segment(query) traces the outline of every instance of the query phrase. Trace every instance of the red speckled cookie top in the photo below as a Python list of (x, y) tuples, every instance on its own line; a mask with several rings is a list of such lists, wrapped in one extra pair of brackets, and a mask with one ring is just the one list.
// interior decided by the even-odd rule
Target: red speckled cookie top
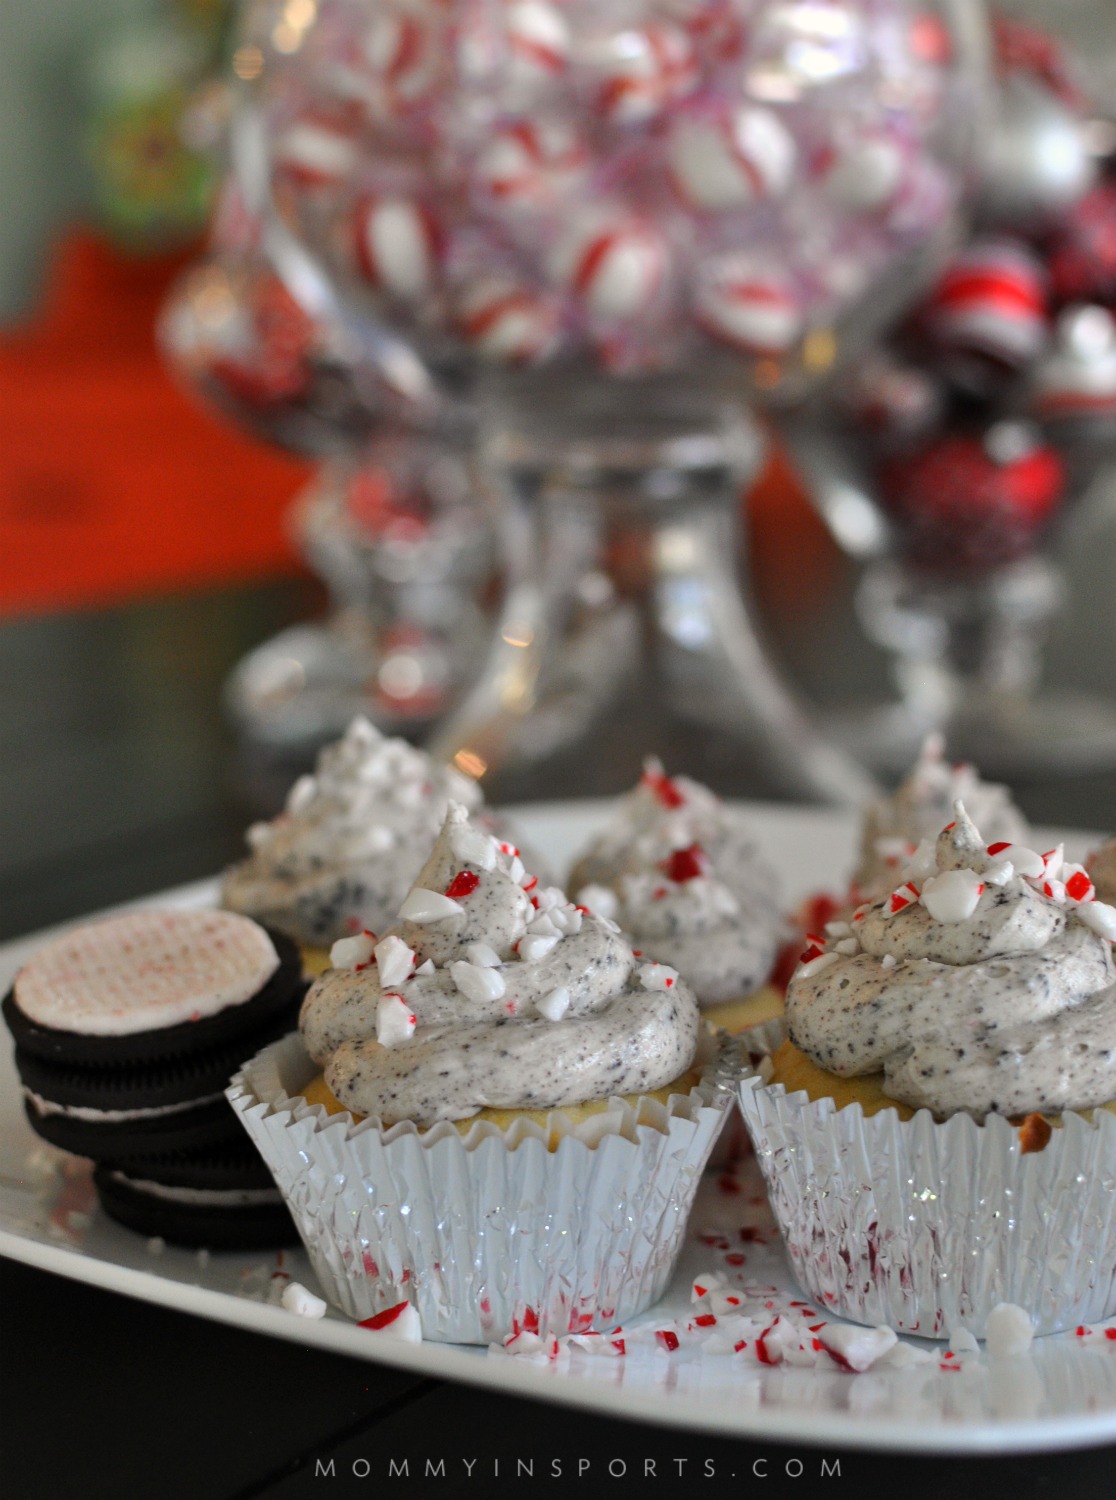
[(15, 1002), (26, 1017), (43, 1026), (94, 1036), (127, 1035), (209, 1017), (260, 992), (280, 963), (268, 934), (251, 920), (229, 912), (145, 910), (81, 926), (48, 943), (20, 970), (15, 983)]

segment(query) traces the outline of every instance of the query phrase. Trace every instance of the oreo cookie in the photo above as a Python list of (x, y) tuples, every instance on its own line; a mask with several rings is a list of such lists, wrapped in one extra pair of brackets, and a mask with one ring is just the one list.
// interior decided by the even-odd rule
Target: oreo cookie
[(20, 971), (3, 1004), (3, 1015), (22, 1053), (52, 1062), (87, 1068), (120, 1067), (193, 1055), (258, 1032), (288, 1009), (303, 984), (299, 951), (292, 940), (233, 913), (217, 911), (165, 911), (145, 910), (74, 928), (37, 952)]
[(230, 1077), (256, 1051), (295, 1028), (305, 987), (297, 944), (234, 913), (150, 911), (131, 913), (74, 929), (39, 950), (20, 971), (2, 1009), (13, 1035), (28, 1117), (36, 1132), (55, 1145), (98, 1162), (94, 1179), (105, 1212), (129, 1228), (183, 1245), (254, 1249), (292, 1242), (294, 1226), (261, 1158), (251, 1145), (223, 1093)]
[(241, 1138), (222, 1148), (185, 1154), (168, 1153), (137, 1164), (100, 1163), (94, 1171), (94, 1182), (103, 1210), (115, 1221), (136, 1232), (181, 1246), (244, 1250), (278, 1248), (298, 1242), (296, 1227), (262, 1159), (241, 1131)]
[(223, 1093), (230, 1077), (251, 1054), (296, 1028), (301, 997), (301, 986), (285, 1008), (261, 1030), (198, 1055), (120, 1068), (67, 1067), (16, 1049), (15, 1061), (25, 1092), (25, 1108), (31, 1125), (40, 1136), (59, 1148), (98, 1160), (125, 1161), (154, 1154), (187, 1151), (236, 1139), (244, 1134)]

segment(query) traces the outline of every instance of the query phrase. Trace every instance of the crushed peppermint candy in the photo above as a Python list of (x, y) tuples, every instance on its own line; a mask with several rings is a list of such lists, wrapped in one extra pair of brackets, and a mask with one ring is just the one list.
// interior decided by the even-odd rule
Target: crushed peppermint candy
[(416, 954), (403, 940), (395, 936), (389, 936), (376, 945), (374, 952), (381, 982), (385, 986), (392, 986), (400, 984), (410, 977), (415, 964)]
[(324, 1317), (328, 1306), (325, 1300), (310, 1291), (300, 1283), (292, 1281), (285, 1285), (280, 1297), (280, 1306), (291, 1313), (304, 1318), (317, 1319)]
[(980, 874), (970, 869), (962, 868), (943, 871), (927, 879), (922, 888), (921, 896), (922, 904), (935, 921), (951, 923), (967, 920), (974, 914), (986, 885)]
[(489, 835), (480, 830), (468, 825), (457, 825), (450, 832), (450, 846), (455, 857), (463, 864), (470, 865), (487, 872), (495, 868), (498, 851), (496, 841)]
[(332, 946), (330, 952), (330, 963), (333, 968), (358, 971), (371, 965), (376, 949), (376, 940), (374, 934), (364, 931), (355, 936), (337, 940)]
[(570, 997), (568, 989), (564, 987), (559, 987), (551, 991), (546, 995), (536, 1001), (536, 1010), (544, 1018), (552, 1022), (558, 1022), (566, 1012), (570, 1003)]
[(913, 882), (907, 881), (889, 896), (885, 909), (885, 915), (894, 916), (917, 902), (920, 898), (920, 890)]
[(985, 1333), (987, 1354), (992, 1358), (1018, 1357), (1029, 1353), (1034, 1337), (1034, 1324), (1029, 1314), (1020, 1306), (1009, 1303), (999, 1303), (991, 1310), (987, 1317)]
[(448, 967), (450, 975), (458, 991), (474, 1002), (500, 998), (505, 994), (506, 986), (505, 978), (498, 968), (491, 966), (483, 966), (464, 960), (451, 962)]
[(482, 942), (473, 942), (465, 946), (465, 958), (470, 964), (484, 968), (496, 968), (502, 966), (503, 961), (491, 946)]
[(359, 1327), (406, 1342), (415, 1343), (422, 1343), (422, 1330), (419, 1315), (412, 1303), (405, 1301), (388, 1308), (358, 1323)]
[(668, 990), (674, 987), (678, 978), (678, 972), (668, 965), (652, 962), (640, 966), (635, 973), (642, 987), (647, 990)]
[(577, 905), (601, 917), (609, 919), (615, 918), (619, 905), (619, 897), (610, 889), (602, 885), (590, 884), (580, 889), (575, 897)]
[(415, 1032), (417, 1021), (415, 1015), (406, 1004), (400, 994), (384, 994), (378, 1003), (376, 1024), (377, 1040), (382, 1046), (390, 1048), (410, 1038)]
[(445, 896), (452, 901), (456, 902), (473, 894), (480, 885), (480, 877), (474, 872), (470, 870), (464, 870), (454, 876), (445, 892)]
[(454, 916), (463, 914), (463, 909), (455, 899), (444, 894), (415, 886), (404, 900), (399, 910), (399, 919), (420, 924), (441, 921)]
[(551, 936), (529, 932), (518, 942), (518, 952), (520, 959), (527, 963), (536, 962), (552, 951), (562, 939), (557, 933)]

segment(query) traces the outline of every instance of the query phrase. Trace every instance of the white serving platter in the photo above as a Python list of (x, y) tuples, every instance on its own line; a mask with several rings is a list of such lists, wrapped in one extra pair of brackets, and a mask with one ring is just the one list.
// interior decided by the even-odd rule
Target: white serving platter
[[(1002, 1453), (1116, 1442), (1116, 1340), (1086, 1341), (1070, 1333), (1038, 1340), (1025, 1358), (997, 1361), (969, 1356), (951, 1371), (938, 1359), (908, 1370), (875, 1370), (857, 1375), (821, 1368), (769, 1367), (686, 1348), (669, 1355), (652, 1344), (634, 1345), (618, 1360), (576, 1354), (554, 1365), (461, 1346), (399, 1343), (355, 1326), (336, 1312), (317, 1322), (294, 1316), (268, 1300), (280, 1260), (260, 1254), (202, 1254), (154, 1245), (107, 1220), (96, 1205), (87, 1165), (44, 1146), (26, 1124), (7, 1033), (0, 1044), (0, 1252), (25, 1263), (117, 1292), (268, 1335), (421, 1373), (653, 1423), (777, 1441), (809, 1441), (831, 1447), (932, 1452)], [(701, 1237), (720, 1236), (741, 1248), (746, 1264), (726, 1274), (772, 1286), (786, 1300), (798, 1296), (766, 1207), (758, 1174), (740, 1170), (736, 1191), (726, 1193), (716, 1172), (703, 1185), (682, 1259), (666, 1300), (634, 1324), (655, 1325), (686, 1314), (695, 1275), (724, 1267), (723, 1254)], [(855, 823), (845, 814), (758, 804), (748, 808), (757, 844), (780, 880), (788, 905), (819, 889), (840, 887), (854, 859)], [(607, 802), (532, 805), (513, 811), (521, 836), (560, 869), (608, 814)], [(217, 883), (208, 881), (157, 894), (136, 905), (199, 906), (214, 902)], [(28, 955), (51, 934), (46, 932), (0, 946), (0, 993)], [(287, 1251), (280, 1268), (313, 1289), (314, 1277), (304, 1253)], [(1069, 857), (1080, 858), (1097, 839), (1084, 833), (1065, 835)]]

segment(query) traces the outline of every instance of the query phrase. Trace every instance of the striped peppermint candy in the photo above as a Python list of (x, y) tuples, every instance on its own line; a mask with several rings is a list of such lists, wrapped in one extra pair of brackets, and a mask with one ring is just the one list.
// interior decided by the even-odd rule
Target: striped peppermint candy
[(663, 288), (669, 267), (669, 250), (655, 227), (642, 219), (621, 214), (602, 216), (591, 214), (581, 217), (560, 241), (552, 258), (552, 272), (577, 298), (593, 318), (604, 320), (629, 320), (644, 314)]
[(710, 337), (748, 354), (775, 355), (785, 352), (800, 337), (805, 322), (802, 300), (794, 284), (778, 268), (759, 262), (747, 252), (731, 252), (709, 261), (695, 293), (693, 306), (695, 321)]
[(710, 114), (681, 115), (673, 123), (666, 147), (671, 180), (679, 196), (692, 210), (712, 212), (739, 210), (759, 200), (780, 196), (790, 186), (796, 162), (795, 141), (777, 116), (763, 106), (739, 105)]
[(925, 308), (924, 321), (933, 338), (944, 347), (987, 355), (1012, 368), (1021, 368), (1041, 352), (1047, 340), (1046, 293), (1044, 273), (1040, 262), (1029, 248), (1012, 240), (978, 242), (962, 252), (945, 272)]
[(369, 197), (357, 206), (354, 218), (354, 235), (357, 263), (363, 277), (373, 286), (403, 301), (416, 302), (427, 296), (437, 280), (442, 252), (442, 236), (438, 225), (426, 206), (404, 197)]
[(644, 123), (693, 90), (701, 77), (694, 43), (682, 28), (667, 21), (651, 21), (643, 26), (624, 27), (591, 37), (577, 49), (577, 62), (597, 78), (596, 107), (599, 114), (612, 124)]
[(551, 294), (520, 281), (510, 274), (494, 273), (475, 282), (460, 299), (457, 311), (457, 325), (461, 334), (483, 360), (493, 363), (512, 365), (531, 365), (544, 362), (556, 352), (561, 342), (561, 311), (559, 303)]

